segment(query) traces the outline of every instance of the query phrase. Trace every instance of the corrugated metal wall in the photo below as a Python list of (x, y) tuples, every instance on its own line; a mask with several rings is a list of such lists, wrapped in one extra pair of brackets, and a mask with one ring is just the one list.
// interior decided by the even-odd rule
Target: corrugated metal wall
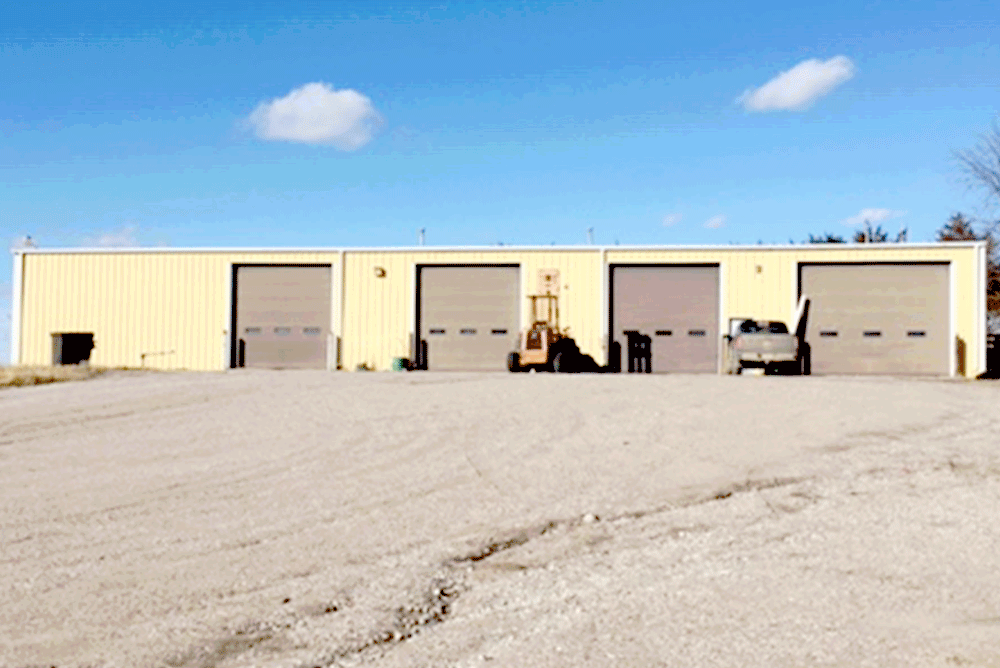
[[(21, 335), (21, 364), (50, 364), (52, 332), (93, 332), (97, 343), (91, 359), (94, 365), (209, 370), (227, 368), (232, 264), (330, 264), (338, 287), (334, 293), (334, 332), (341, 335), (342, 367), (351, 371), (363, 363), (378, 369), (388, 369), (393, 357), (410, 357), (415, 310), (415, 266), (422, 264), (520, 264), (523, 293), (536, 292), (539, 269), (557, 269), (560, 273), (560, 317), (582, 349), (603, 364), (606, 360), (607, 301), (600, 249), (541, 249), (344, 251), (343, 323), (339, 326), (340, 251), (174, 251), (47, 253), (25, 252)], [(687, 249), (606, 249), (606, 264), (655, 263), (720, 264), (722, 287), (722, 327), (730, 316), (790, 321), (794, 315), (798, 262), (951, 261), (954, 286), (955, 337), (963, 342), (965, 359), (957, 368), (971, 377), (984, 365), (983, 335), (979, 326), (981, 306), (978, 247), (966, 245), (914, 246), (889, 244), (882, 246), (824, 246)], [(527, 299), (522, 301), (522, 324), (530, 318)]]
[(664, 249), (623, 250), (607, 249), (608, 264), (633, 263), (719, 263), (722, 268), (722, 297), (723, 327), (730, 317), (749, 317), (790, 322), (795, 312), (799, 263), (870, 262), (951, 262), (954, 284), (952, 311), (954, 317), (956, 355), (958, 350), (964, 350), (964, 360), (957, 360), (958, 374), (973, 377), (985, 366), (984, 335), (978, 321), (978, 305), (983, 298), (977, 276), (976, 247), (944, 244), (917, 246), (891, 244), (862, 246), (829, 244), (796, 247), (726, 248), (703, 250)]
[(228, 366), (228, 332), (230, 325), (231, 266), (235, 263), (264, 264), (297, 263), (333, 264), (336, 275), (339, 253), (239, 253), (153, 252), (24, 254), (21, 360), (24, 364), (51, 364), (51, 334), (62, 332), (93, 332), (96, 340), (90, 363), (101, 366), (147, 367), (161, 369), (219, 370)]
[[(537, 292), (537, 278), (539, 269), (558, 269), (560, 274), (560, 308), (561, 324), (569, 329), (584, 352), (599, 357), (602, 351), (601, 328), (601, 278), (599, 253), (592, 250), (570, 251), (424, 251), (347, 252), (345, 259), (345, 290), (343, 368), (353, 369), (362, 363), (380, 370), (388, 368), (393, 357), (411, 357), (411, 338), (415, 324), (416, 266), (421, 265), (450, 264), (518, 264), (521, 268), (521, 282), (524, 295)], [(530, 317), (528, 299), (522, 299), (521, 323), (525, 323)], [(386, 270), (383, 278), (376, 274), (376, 267)]]

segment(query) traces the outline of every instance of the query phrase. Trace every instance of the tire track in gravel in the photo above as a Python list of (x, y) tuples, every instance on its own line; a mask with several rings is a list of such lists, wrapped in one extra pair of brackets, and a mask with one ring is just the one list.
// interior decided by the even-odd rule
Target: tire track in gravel
[[(496, 558), (523, 548), (557, 530), (565, 532), (596, 523), (614, 524), (613, 532), (627, 532), (627, 526), (620, 523), (644, 519), (697, 505), (726, 502), (739, 495), (758, 494), (774, 516), (801, 511), (801, 506), (774, 505), (762, 492), (815, 482), (819, 476), (809, 476), (781, 476), (750, 478), (716, 486), (709, 491), (688, 495), (674, 502), (653, 507), (628, 510), (603, 517), (588, 515), (550, 521), (503, 533), (484, 542), (479, 547), (448, 559), (432, 579), (422, 595), (396, 606), (390, 619), (355, 640), (347, 642), (313, 660), (300, 663), (298, 668), (331, 668), (345, 662), (370, 661), (419, 635), (422, 631), (446, 622), (456, 601), (470, 586), (462, 574), (465, 569), (489, 566)], [(865, 445), (882, 444), (874, 456), (880, 458), (885, 457), (905, 446), (906, 440), (917, 436), (940, 441), (981, 432), (983, 425), (957, 426), (945, 416), (930, 429), (903, 428), (890, 435), (859, 431), (845, 439), (844, 448), (823, 448), (823, 455), (832, 460), (851, 461), (845, 454)], [(285, 623), (260, 626), (217, 641), (211, 650), (190, 657), (193, 661), (169, 665), (196, 668), (212, 668), (225, 660), (277, 639), (291, 624)], [(844, 472), (849, 477), (878, 475), (873, 471), (855, 466)], [(949, 461), (945, 463), (938, 462), (934, 467), (950, 466), (953, 472), (971, 470), (973, 466)], [(690, 527), (663, 534), (666, 539), (680, 539), (691, 533)], [(797, 493), (807, 505), (815, 500), (805, 493)]]
[[(298, 668), (332, 668), (345, 662), (366, 661), (412, 639), (427, 629), (447, 622), (454, 603), (471, 588), (464, 576), (468, 569), (489, 566), (494, 558), (518, 549), (555, 531), (569, 531), (599, 522), (616, 524), (615, 531), (623, 531), (622, 521), (638, 520), (692, 506), (724, 501), (736, 495), (789, 486), (805, 482), (806, 478), (764, 478), (733, 483), (703, 495), (661, 507), (628, 511), (604, 518), (589, 515), (547, 522), (507, 533), (489, 540), (471, 551), (454, 556), (441, 564), (421, 595), (397, 605), (386, 622), (318, 657), (298, 664)], [(282, 635), (294, 628), (294, 621), (258, 622), (245, 626), (233, 633), (167, 660), (171, 668), (213, 668), (259, 647), (264, 648), (270, 644), (283, 645)], [(692, 532), (690, 527), (670, 532), (667, 538), (680, 539)]]

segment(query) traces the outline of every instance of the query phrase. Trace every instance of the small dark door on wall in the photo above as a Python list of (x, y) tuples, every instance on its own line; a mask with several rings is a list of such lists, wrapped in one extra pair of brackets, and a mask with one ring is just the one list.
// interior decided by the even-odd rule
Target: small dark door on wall
[(327, 367), (327, 344), (331, 315), (331, 270), (329, 266), (238, 266), (235, 270), (235, 309), (233, 366), (272, 368), (313, 368), (322, 369)]
[(422, 266), (418, 273), (419, 323), (420, 339), (426, 342), (426, 359), (421, 361), (431, 370), (506, 370), (506, 357), (517, 345), (520, 305), (519, 266)]
[(71, 365), (89, 361), (91, 353), (95, 346), (93, 333), (57, 333), (52, 335), (53, 353), (53, 365)]
[(718, 265), (702, 266), (670, 265), (640, 266), (619, 265), (611, 268), (611, 330), (613, 340), (622, 351), (622, 370), (629, 370), (629, 341), (643, 343), (641, 351), (648, 359), (632, 368), (644, 370), (650, 361), (652, 372), (716, 372), (718, 365), (719, 333), (719, 269)]

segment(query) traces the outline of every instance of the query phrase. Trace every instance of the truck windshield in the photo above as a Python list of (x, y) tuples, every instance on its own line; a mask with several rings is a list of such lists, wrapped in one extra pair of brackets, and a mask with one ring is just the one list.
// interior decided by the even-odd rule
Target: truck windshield
[(773, 334), (785, 334), (789, 333), (785, 323), (776, 321), (764, 322), (758, 322), (751, 320), (745, 320), (739, 326), (739, 332), (743, 334), (768, 333)]

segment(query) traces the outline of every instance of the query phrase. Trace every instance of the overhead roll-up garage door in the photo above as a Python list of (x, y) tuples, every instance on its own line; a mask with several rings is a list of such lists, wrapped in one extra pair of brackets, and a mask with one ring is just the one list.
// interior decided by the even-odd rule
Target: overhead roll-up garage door
[(800, 292), (813, 300), (805, 338), (811, 349), (811, 365), (813, 373), (904, 374), (946, 375), (950, 372), (949, 317), (949, 273), (947, 264), (823, 264), (800, 266)]
[(329, 266), (237, 266), (235, 274), (234, 366), (274, 368), (327, 368), (327, 345), (331, 316), (331, 270)]
[(611, 270), (612, 338), (622, 346), (622, 369), (627, 369), (628, 343), (627, 330), (648, 338), (652, 372), (716, 372), (718, 367), (719, 329), (719, 269), (718, 265), (706, 266), (659, 265), (655, 266), (613, 266)]
[(520, 301), (519, 266), (424, 266), (419, 268), (419, 337), (426, 342), (426, 367), (431, 370), (505, 370), (507, 354), (516, 348), (519, 325)]

